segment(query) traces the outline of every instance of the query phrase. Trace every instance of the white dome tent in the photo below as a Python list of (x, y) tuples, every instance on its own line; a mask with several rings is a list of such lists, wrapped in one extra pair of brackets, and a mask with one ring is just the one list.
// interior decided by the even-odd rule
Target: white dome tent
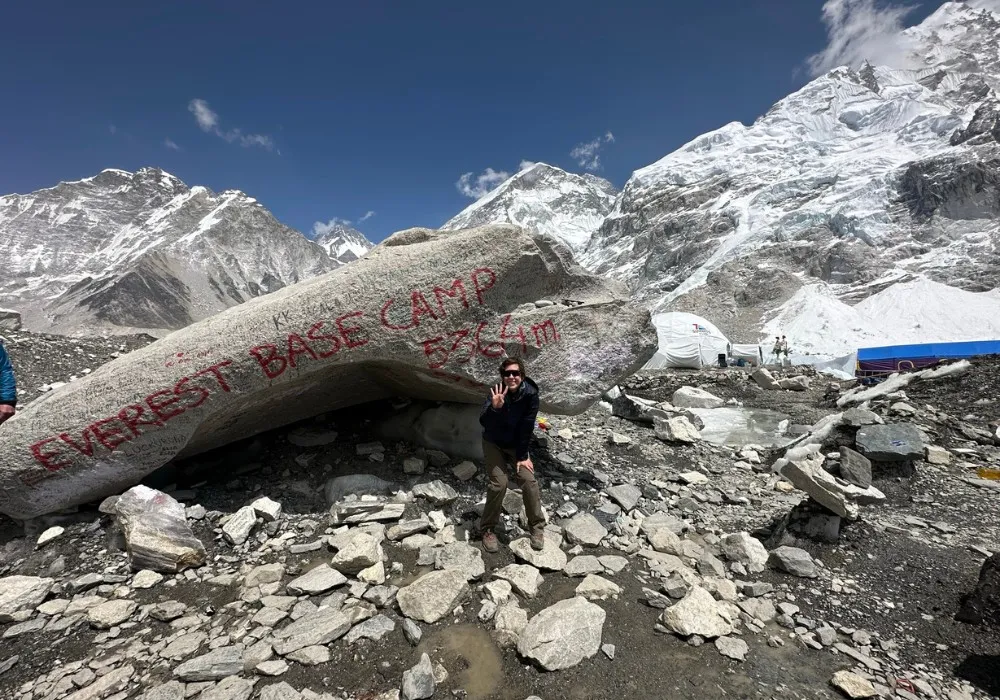
[(696, 315), (684, 312), (669, 312), (652, 315), (652, 320), (658, 334), (658, 350), (643, 369), (682, 368), (699, 368), (717, 363), (718, 355), (729, 353), (729, 341), (712, 323)]

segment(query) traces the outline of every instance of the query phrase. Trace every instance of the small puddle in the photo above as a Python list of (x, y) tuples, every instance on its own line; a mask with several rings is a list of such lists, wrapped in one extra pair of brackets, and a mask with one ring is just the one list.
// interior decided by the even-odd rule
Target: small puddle
[(701, 438), (712, 444), (739, 447), (752, 444), (768, 447), (782, 447), (791, 443), (795, 438), (786, 434), (789, 423), (789, 416), (780, 412), (763, 409), (751, 409), (731, 407), (722, 407), (711, 409), (687, 409), (702, 419), (705, 425), (701, 432)]
[(465, 689), (467, 700), (483, 700), (495, 692), (503, 678), (501, 653), (486, 630), (472, 624), (462, 624), (444, 628), (425, 638), (418, 647), (417, 652), (426, 652), (434, 659), (440, 659), (450, 675), (449, 686)]

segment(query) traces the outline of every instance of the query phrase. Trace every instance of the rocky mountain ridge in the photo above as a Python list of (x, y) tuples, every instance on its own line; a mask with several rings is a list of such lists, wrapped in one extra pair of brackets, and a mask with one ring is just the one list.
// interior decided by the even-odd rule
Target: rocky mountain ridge
[(0, 282), (0, 304), (20, 310), (27, 328), (52, 332), (85, 333), (175, 329), (239, 303), (333, 269), (356, 258), (363, 241), (352, 239), (348, 245), (330, 245), (328, 250), (281, 223), (255, 199), (235, 189), (216, 194), (203, 186), (190, 187), (174, 176), (156, 168), (144, 168), (134, 173), (112, 168), (82, 180), (63, 183), (25, 195), (0, 196), (0, 255), (5, 261), (5, 276)]

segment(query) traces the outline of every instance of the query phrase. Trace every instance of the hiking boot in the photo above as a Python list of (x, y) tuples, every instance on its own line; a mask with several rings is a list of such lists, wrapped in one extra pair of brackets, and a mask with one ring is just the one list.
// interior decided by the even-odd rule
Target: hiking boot
[(544, 532), (533, 532), (530, 536), (530, 545), (533, 550), (540, 551), (544, 548)]
[(496, 553), (499, 549), (499, 542), (495, 533), (491, 531), (487, 531), (482, 534), (482, 542), (484, 550), (489, 553)]

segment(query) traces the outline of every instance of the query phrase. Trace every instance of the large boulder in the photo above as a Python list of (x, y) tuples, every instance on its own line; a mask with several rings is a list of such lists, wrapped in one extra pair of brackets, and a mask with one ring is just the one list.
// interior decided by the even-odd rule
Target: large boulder
[(130, 564), (135, 571), (146, 569), (167, 573), (177, 573), (187, 568), (201, 566), (206, 561), (206, 551), (204, 545), (193, 533), (187, 522), (184, 506), (168, 495), (140, 484), (129, 490), (116, 500), (114, 507), (125, 538)]
[(775, 468), (797, 488), (805, 492), (814, 500), (836, 515), (851, 520), (857, 519), (859, 515), (858, 503), (871, 503), (884, 500), (884, 494), (874, 486), (864, 488), (838, 479), (823, 469), (824, 455), (820, 452), (821, 446), (815, 443), (807, 445), (794, 447), (788, 450), (785, 456), (775, 463)]
[(631, 300), (623, 284), (585, 272), (562, 243), (508, 224), (453, 232), (412, 229), (394, 234), (362, 259), (329, 273), (257, 298), (167, 335), (28, 405), (5, 425), (4, 449), (0, 453), (0, 512), (22, 520), (122, 491), (163, 464), (325, 412), (380, 398), (402, 395), (434, 401), (481, 403), (504, 355), (524, 356), (531, 376), (540, 385), (542, 410), (558, 414), (578, 414), (600, 399), (602, 392), (643, 365), (656, 350), (656, 336), (647, 311)]
[(0, 308), (0, 329), (15, 331), (20, 330), (22, 323), (21, 313), (8, 309)]
[(677, 408), (698, 408), (709, 409), (721, 407), (725, 404), (724, 400), (700, 388), (689, 386), (683, 386), (674, 392), (671, 401), (672, 405)]
[(602, 608), (580, 597), (560, 601), (541, 611), (531, 619), (520, 635), (517, 645), (518, 652), (521, 656), (534, 660), (546, 670), (553, 671), (573, 667), (585, 659), (593, 656), (599, 651), (606, 614)]

